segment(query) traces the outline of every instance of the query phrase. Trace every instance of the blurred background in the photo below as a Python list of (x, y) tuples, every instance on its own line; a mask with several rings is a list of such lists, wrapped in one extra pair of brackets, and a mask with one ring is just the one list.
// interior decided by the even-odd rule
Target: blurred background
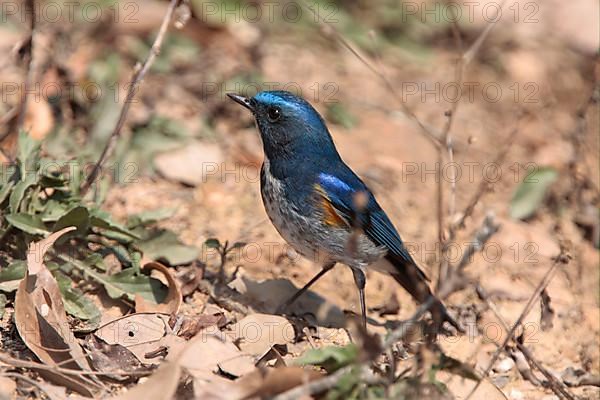
[[(251, 116), (224, 96), (228, 91), (250, 96), (261, 90), (289, 90), (305, 97), (325, 118), (341, 154), (374, 191), (418, 261), (434, 277), (437, 271), (439, 253), (436, 206), (440, 178), (446, 204), (455, 176), (456, 198), (452, 220), (458, 219), (484, 179), (494, 188), (482, 197), (456, 239), (459, 255), (486, 213), (494, 212), (502, 227), (485, 254), (476, 257), (469, 271), (490, 293), (495, 293), (501, 312), (510, 322), (517, 318), (526, 299), (559, 251), (559, 241), (568, 241), (573, 261), (551, 284), (548, 290), (556, 316), (553, 329), (535, 332), (535, 352), (552, 370), (561, 371), (570, 366), (598, 373), (599, 307), (599, 131), (598, 94), (599, 4), (597, 0), (491, 1), (456, 2), (367, 0), (290, 2), (191, 0), (177, 14), (159, 54), (136, 95), (114, 153), (105, 166), (95, 196), (116, 220), (165, 206), (173, 209), (172, 215), (159, 224), (177, 233), (185, 245), (202, 250), (207, 238), (254, 243), (234, 255), (226, 270), (256, 279), (286, 278), (300, 286), (320, 269), (288, 249), (267, 220), (260, 200), (258, 172), (262, 158), (261, 144)], [(118, 119), (134, 65), (146, 58), (168, 6), (168, 1), (148, 0), (40, 1), (37, 6), (34, 43), (31, 48), (29, 2), (13, 0), (0, 2), (1, 145), (5, 164), (15, 152), (19, 123), (33, 139), (41, 140), (44, 157), (92, 164), (97, 160)], [(424, 124), (441, 133), (456, 100), (460, 102), (452, 117), (453, 165), (444, 156), (441, 178), (435, 174), (438, 152), (404, 112), (398, 100), (404, 102)], [(369, 273), (367, 291), (369, 307), (383, 307), (392, 297), (399, 300), (398, 318), (411, 316), (415, 306), (409, 296), (383, 275)], [(350, 271), (341, 268), (316, 284), (314, 290), (341, 308), (356, 311), (356, 295)], [(494, 346), (484, 341), (446, 345), (451, 354), (472, 354), (473, 362), (485, 365)], [(544, 391), (515, 376), (505, 383), (505, 393), (515, 390), (540, 399)], [(476, 294), (468, 290), (447, 300), (457, 313), (469, 313)], [(457, 60), (480, 38), (484, 39), (457, 81)], [(338, 37), (350, 43), (360, 57), (344, 48)], [(541, 312), (536, 308), (529, 318), (538, 324)], [(22, 115), (23, 94), (28, 91), (26, 112)], [(387, 88), (377, 74), (384, 75), (394, 89)], [(489, 315), (482, 311), (477, 320), (484, 324)], [(496, 157), (506, 147), (507, 154), (498, 161)], [(29, 72), (33, 85), (25, 86)], [(208, 264), (215, 260), (201, 253)], [(359, 57), (365, 58), (376, 74)]]

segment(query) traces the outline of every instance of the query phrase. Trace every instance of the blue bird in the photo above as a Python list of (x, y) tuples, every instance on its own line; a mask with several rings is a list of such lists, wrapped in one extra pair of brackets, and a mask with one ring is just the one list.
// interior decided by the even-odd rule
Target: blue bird
[[(285, 303), (289, 306), (315, 282), (338, 263), (345, 264), (351, 268), (359, 293), (363, 325), (366, 326), (365, 271), (367, 267), (389, 274), (420, 303), (426, 302), (433, 295), (427, 283), (428, 279), (415, 262), (405, 247), (396, 229), (367, 186), (345, 163), (340, 156), (324, 121), (317, 111), (305, 100), (287, 91), (263, 91), (251, 98), (228, 93), (230, 98), (252, 112), (259, 130), (264, 150), (264, 160), (261, 170), (261, 195), (268, 216), (282, 237), (301, 255), (322, 265), (321, 271)], [(460, 330), (460, 326), (451, 318), (442, 303), (434, 296), (431, 311), (438, 324), (446, 321)]]

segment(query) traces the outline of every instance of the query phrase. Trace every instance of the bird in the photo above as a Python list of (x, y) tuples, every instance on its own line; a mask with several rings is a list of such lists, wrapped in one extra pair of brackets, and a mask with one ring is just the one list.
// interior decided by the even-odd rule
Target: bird
[(284, 308), (290, 305), (338, 263), (350, 267), (358, 290), (363, 326), (366, 330), (366, 302), (365, 298), (366, 270), (370, 268), (390, 275), (420, 304), (431, 302), (429, 310), (440, 326), (444, 321), (462, 331), (440, 300), (434, 296), (428, 284), (429, 279), (409, 253), (395, 227), (368, 187), (341, 158), (324, 120), (309, 102), (289, 91), (262, 91), (251, 97), (227, 92), (228, 97), (247, 109), (253, 114), (262, 142), (264, 158), (260, 173), (261, 196), (267, 215), (278, 232), (300, 255), (320, 265), (322, 270), (285, 302)]

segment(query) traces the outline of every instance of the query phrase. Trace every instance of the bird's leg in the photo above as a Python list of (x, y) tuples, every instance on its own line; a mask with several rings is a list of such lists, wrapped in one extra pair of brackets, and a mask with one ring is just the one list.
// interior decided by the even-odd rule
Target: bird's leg
[(362, 323), (366, 332), (366, 325), (367, 321), (366, 314), (365, 289), (366, 281), (365, 273), (360, 269), (356, 268), (352, 268), (354, 279), (359, 292), (359, 296), (362, 318)]
[(321, 270), (306, 284), (300, 289), (279, 308), (280, 311), (282, 311), (289, 307), (292, 304), (302, 295), (318, 280), (335, 266), (336, 262), (329, 262), (323, 266)]

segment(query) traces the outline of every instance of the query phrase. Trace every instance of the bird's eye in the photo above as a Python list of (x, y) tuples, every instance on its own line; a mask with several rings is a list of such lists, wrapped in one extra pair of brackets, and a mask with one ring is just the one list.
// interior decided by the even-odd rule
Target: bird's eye
[(279, 108), (277, 107), (269, 107), (267, 111), (267, 115), (270, 122), (275, 122), (279, 120), (281, 116), (281, 112)]

